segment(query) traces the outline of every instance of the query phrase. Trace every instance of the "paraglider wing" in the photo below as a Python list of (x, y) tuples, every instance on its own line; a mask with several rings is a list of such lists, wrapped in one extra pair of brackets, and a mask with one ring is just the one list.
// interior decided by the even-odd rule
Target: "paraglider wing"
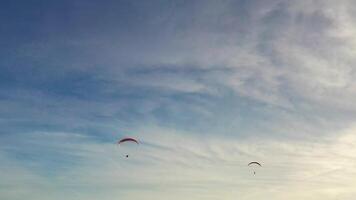
[[(252, 168), (256, 168), (257, 167), (255, 166), (262, 167), (262, 165), (258, 162), (253, 161), (255, 162), (251, 162), (247, 165)], [(254, 169), (254, 174), (255, 176), (256, 172)], [(253, 167), (254, 165), (255, 167)]]
[(258, 162), (251, 162), (247, 165), (250, 166), (254, 164), (261, 166), (263, 166)]
[(125, 138), (121, 139), (119, 142), (118, 140), (118, 144), (120, 144), (126, 142), (135, 142), (136, 144), (140, 144), (139, 143), (136, 139), (130, 138)]
[[(130, 145), (130, 143), (136, 143), (138, 146), (139, 144), (138, 140), (137, 140), (133, 138), (127, 137), (128, 138), (124, 138), (118, 141), (117, 144), (121, 146), (121, 144), (128, 143), (129, 143), (129, 147)], [(125, 157), (128, 158), (129, 156), (127, 153)]]

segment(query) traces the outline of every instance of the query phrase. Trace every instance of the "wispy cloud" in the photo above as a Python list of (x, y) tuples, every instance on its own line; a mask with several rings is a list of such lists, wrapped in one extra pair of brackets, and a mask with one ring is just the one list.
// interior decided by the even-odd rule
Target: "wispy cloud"
[[(274, 199), (351, 199), (355, 193), (354, 151), (355, 87), (355, 27), (354, 2), (346, 0), (336, 1), (231, 0), (209, 1), (190, 2), (80, 1), (45, 2), (36, 6), (29, 3), (1, 2), (0, 55), (0, 147), (0, 197), (7, 199), (63, 199), (63, 194), (71, 194), (69, 199), (188, 199), (230, 199), (238, 197), (245, 199), (263, 199), (267, 196)], [(132, 135), (143, 141), (140, 149), (132, 159), (124, 159), (114, 141), (125, 135)], [(254, 177), (245, 164), (251, 160), (261, 160), (265, 166)]]
[[(323, 199), (351, 195), (354, 190), (348, 187), (354, 184), (355, 172), (354, 152), (350, 151), (349, 145), (356, 145), (353, 133), (354, 127), (339, 133), (337, 137), (322, 137), (317, 141), (312, 140), (299, 142), (294, 140), (286, 141), (251, 138), (239, 140), (233, 140), (215, 136), (203, 137), (168, 129), (163, 129), (156, 127), (143, 127), (144, 131), (138, 128), (136, 137), (141, 138), (143, 142), (136, 153), (129, 159), (124, 158), (122, 149), (113, 143), (99, 143), (92, 138), (71, 133), (36, 133), (26, 136), (19, 142), (20, 146), (10, 148), (6, 145), (2, 149), (8, 151), (13, 150), (24, 151), (35, 159), (29, 161), (5, 157), (2, 152), (2, 158), (8, 165), (2, 166), (2, 177), (9, 177), (7, 182), (2, 183), (11, 198), (34, 197), (44, 195), (43, 199), (49, 198), (47, 192), (42, 188), (48, 188), (56, 193), (61, 191), (71, 193), (68, 198), (81, 199), (112, 198), (112, 195), (123, 195), (129, 198), (142, 198), (148, 195), (152, 198), (169, 198), (178, 199), (191, 193), (195, 195), (184, 197), (190, 199), (216, 198), (220, 196), (225, 199), (232, 199), (241, 194), (246, 199), (257, 199), (265, 197), (266, 193), (277, 199), (287, 198), (295, 199), (311, 197)], [(252, 160), (259, 160), (263, 166), (255, 176), (246, 164)], [(48, 165), (49, 161), (53, 166), (53, 174), (49, 177), (43, 174), (41, 170), (36, 170), (42, 165)], [(73, 164), (60, 171), (57, 165), (71, 160)], [(36, 151), (36, 149), (44, 146), (47, 151), (43, 152)], [(24, 174), (14, 178), (8, 174)], [(23, 190), (23, 193), (11, 194), (17, 190)], [(20, 166), (15, 168), (10, 166)]]

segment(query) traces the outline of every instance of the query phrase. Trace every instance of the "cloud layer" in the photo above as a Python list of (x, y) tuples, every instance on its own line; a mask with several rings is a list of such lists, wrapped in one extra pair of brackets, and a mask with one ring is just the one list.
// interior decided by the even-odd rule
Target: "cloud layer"
[[(137, 132), (146, 132), (135, 136), (144, 141), (136, 152), (128, 159), (124, 158), (125, 151), (113, 143), (98, 143), (95, 139), (69, 133), (34, 133), (29, 136), (19, 139), (15, 146), (3, 145), (10, 151), (21, 151), (25, 150), (28, 155), (19, 160), (1, 154), (1, 160), (6, 164), (1, 166), (2, 186), (1, 193), (4, 198), (13, 199), (21, 199), (25, 197), (31, 199), (60, 199), (64, 193), (68, 199), (113, 199), (117, 198), (132, 199), (158, 199), (162, 198), (179, 199), (183, 198), (190, 199), (235, 199), (237, 195), (243, 199), (263, 199), (267, 196), (276, 199), (333, 199), (337, 198), (350, 199), (356, 192), (353, 187), (356, 174), (355, 167), (355, 152), (349, 149), (355, 145), (354, 127), (340, 132), (337, 137), (323, 137), (316, 141), (311, 140), (297, 141), (283, 141), (252, 138), (240, 140), (233, 140), (215, 136), (206, 137), (194, 136), (190, 133), (155, 127), (144, 127), (142, 131), (138, 128)], [(252, 169), (246, 165), (252, 160), (257, 160), (262, 163), (263, 167), (256, 169)], [(47, 168), (55, 164), (62, 167), (53, 167), (57, 171), (48, 173), (42, 168), (45, 164)], [(36, 151), (45, 148), (46, 152)], [(253, 175), (253, 170), (257, 170), (257, 174)]]
[[(250, 1), (239, 0), (199, 1), (176, 2), (156, 1), (145, 2), (131, 1), (80, 1), (42, 2), (37, 5), (14, 1), (1, 3), (0, 37), (0, 71), (0, 163), (0, 197), (7, 199), (62, 199), (64, 194), (68, 194), (68, 199), (236, 199), (263, 199), (267, 196), (276, 199), (350, 199), (356, 192), (352, 186), (355, 178), (354, 123), (356, 113), (355, 56), (356, 34), (354, 2), (345, 0), (286, 1), (282, 0)], [(133, 134), (144, 142), (134, 159), (128, 161), (121, 158), (121, 152), (114, 144), (117, 138)], [(265, 165), (255, 178), (245, 165), (252, 160), (261, 160)]]

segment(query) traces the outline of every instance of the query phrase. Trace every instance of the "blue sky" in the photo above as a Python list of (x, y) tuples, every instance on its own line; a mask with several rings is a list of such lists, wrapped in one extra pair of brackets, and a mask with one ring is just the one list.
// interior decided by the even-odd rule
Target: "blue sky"
[[(5, 1), (0, 1), (0, 197), (4, 199), (54, 200), (63, 198), (77, 200), (101, 199), (105, 200), (164, 199), (234, 199), (259, 200), (268, 196), (277, 199), (351, 199), (355, 194), (356, 162), (355, 151), (356, 111), (355, 58), (356, 32), (354, 2), (346, 0), (336, 1), (273, 0), (171, 1)], [(129, 160), (123, 158), (122, 151), (114, 142), (125, 136), (137, 137), (142, 143)], [(257, 160), (264, 164), (254, 177), (246, 163)]]

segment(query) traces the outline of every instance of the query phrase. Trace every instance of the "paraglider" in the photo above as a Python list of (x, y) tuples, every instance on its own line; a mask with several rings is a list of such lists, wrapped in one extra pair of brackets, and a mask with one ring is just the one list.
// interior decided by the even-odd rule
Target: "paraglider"
[[(251, 162), (247, 165), (250, 167), (255, 167), (253, 168), (258, 167), (262, 167), (262, 165), (258, 162), (255, 161)], [(256, 173), (255, 168), (254, 170), (254, 176)]]
[[(124, 138), (120, 140), (116, 143), (118, 143), (118, 145), (123, 145), (125, 143), (133, 143), (137, 145), (139, 145), (139, 144), (138, 140), (137, 140), (133, 138), (127, 137), (128, 138)], [(127, 153), (125, 157), (128, 158), (129, 156)]]

